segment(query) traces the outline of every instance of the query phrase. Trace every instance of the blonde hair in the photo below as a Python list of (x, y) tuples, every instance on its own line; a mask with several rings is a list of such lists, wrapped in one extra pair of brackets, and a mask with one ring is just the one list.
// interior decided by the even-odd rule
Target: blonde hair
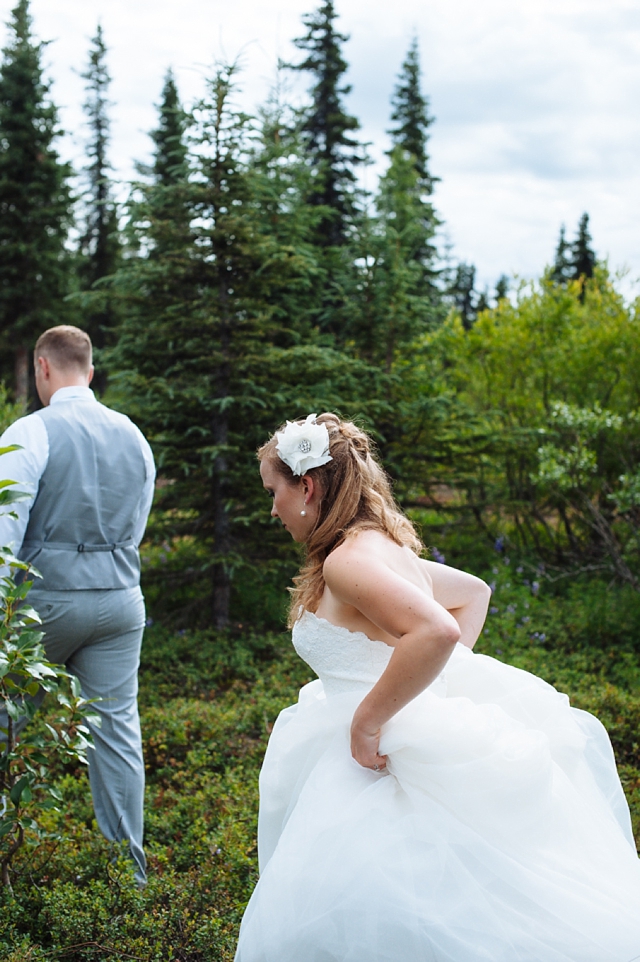
[(78, 370), (84, 373), (88, 372), (92, 363), (92, 345), (88, 334), (75, 326), (69, 325), (59, 325), (44, 332), (37, 340), (34, 351), (34, 359), (44, 355), (56, 368), (65, 371), (71, 369)]
[[(356, 425), (331, 413), (322, 413), (316, 421), (327, 426), (332, 461), (308, 472), (320, 489), (321, 499), (317, 521), (306, 543), (306, 557), (292, 588), (289, 615), (290, 626), (296, 621), (303, 609), (316, 610), (324, 590), (323, 565), (328, 555), (350, 535), (365, 529), (381, 531), (399, 545), (408, 547), (419, 554), (424, 548), (412, 524), (401, 512), (393, 498), (390, 481), (372, 451), (372, 443), (368, 435)], [(276, 452), (277, 432), (258, 451), (259, 461), (266, 460), (293, 486), (300, 483)]]

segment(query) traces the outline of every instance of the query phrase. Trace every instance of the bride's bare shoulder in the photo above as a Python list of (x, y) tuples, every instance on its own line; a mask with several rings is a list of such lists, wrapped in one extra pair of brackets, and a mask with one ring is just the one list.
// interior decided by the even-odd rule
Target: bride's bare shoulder
[(383, 555), (390, 550), (399, 549), (399, 545), (383, 532), (373, 529), (361, 529), (348, 535), (343, 542), (330, 553), (327, 560), (341, 560), (364, 554), (369, 555)]
[(324, 570), (325, 578), (354, 565), (367, 568), (389, 567), (394, 568), (401, 564), (408, 550), (399, 545), (383, 532), (373, 529), (363, 529), (348, 535), (343, 542), (330, 553), (324, 563)]

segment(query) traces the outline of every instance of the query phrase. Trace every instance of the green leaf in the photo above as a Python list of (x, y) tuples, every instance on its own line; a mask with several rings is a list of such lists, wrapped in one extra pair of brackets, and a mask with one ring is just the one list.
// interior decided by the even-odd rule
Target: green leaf
[(27, 619), (33, 622), (40, 624), (42, 623), (42, 619), (36, 609), (29, 605), (21, 606), (18, 613), (22, 618)]
[(54, 677), (57, 675), (56, 670), (50, 667), (49, 663), (38, 662), (24, 667), (25, 669), (33, 678)]
[(25, 715), (24, 709), (17, 703), (13, 701), (9, 700), (5, 702), (5, 706), (7, 713), (12, 720), (12, 721), (16, 722)]
[(14, 806), (18, 807), (20, 803), (23, 793), (29, 788), (29, 800), (31, 800), (31, 793), (29, 785), (30, 781), (29, 776), (25, 775), (18, 780), (11, 789), (9, 795)]
[(17, 491), (11, 491), (5, 488), (6, 489), (0, 491), (0, 507), (19, 502), (32, 499), (33, 495), (25, 492)]
[(32, 817), (23, 817), (19, 820), (19, 824), (23, 827), (23, 829), (35, 831), (40, 835), (41, 834), (37, 823)]

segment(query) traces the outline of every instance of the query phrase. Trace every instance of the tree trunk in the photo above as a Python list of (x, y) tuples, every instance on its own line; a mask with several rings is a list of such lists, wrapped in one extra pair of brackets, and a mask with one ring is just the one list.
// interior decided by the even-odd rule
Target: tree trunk
[[(215, 628), (222, 629), (227, 627), (229, 619), (230, 589), (230, 580), (227, 559), (230, 549), (230, 528), (227, 504), (228, 498), (228, 460), (226, 450), (228, 442), (229, 422), (227, 410), (221, 406), (214, 415), (212, 421), (212, 437), (214, 446), (219, 450), (215, 458), (212, 483), (214, 534), (214, 550), (218, 559), (213, 567), (212, 619)], [(226, 280), (222, 279), (219, 286), (219, 299), (221, 314), (220, 329), (220, 346), (221, 362), (216, 373), (216, 395), (221, 400), (228, 397), (230, 372), (229, 365), (229, 355), (231, 335), (228, 313), (228, 294)]]
[[(221, 453), (215, 458), (213, 485), (214, 541), (214, 550), (219, 559), (229, 553), (229, 519), (226, 504), (226, 480), (228, 466), (226, 454)], [(218, 560), (213, 567), (212, 619), (215, 628), (223, 629), (227, 626), (229, 618), (230, 588), (230, 579), (226, 560)], [(228, 420), (225, 413), (220, 412), (214, 417), (213, 430), (213, 438), (215, 446), (226, 446), (228, 439)]]
[(29, 356), (27, 348), (21, 346), (16, 347), (15, 362), (15, 393), (16, 401), (26, 407), (28, 401), (29, 385)]

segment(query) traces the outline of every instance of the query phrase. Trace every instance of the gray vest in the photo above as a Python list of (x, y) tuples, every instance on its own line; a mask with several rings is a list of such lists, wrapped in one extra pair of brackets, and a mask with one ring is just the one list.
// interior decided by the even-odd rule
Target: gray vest
[(133, 587), (139, 584), (140, 566), (138, 551), (132, 537), (139, 510), (146, 474), (145, 465), (136, 430), (129, 419), (92, 400), (74, 400), (47, 407), (36, 413), (44, 420), (49, 442), (49, 458), (32, 507), (19, 558), (33, 563), (44, 578), (35, 580), (34, 587), (44, 590), (112, 589)]

